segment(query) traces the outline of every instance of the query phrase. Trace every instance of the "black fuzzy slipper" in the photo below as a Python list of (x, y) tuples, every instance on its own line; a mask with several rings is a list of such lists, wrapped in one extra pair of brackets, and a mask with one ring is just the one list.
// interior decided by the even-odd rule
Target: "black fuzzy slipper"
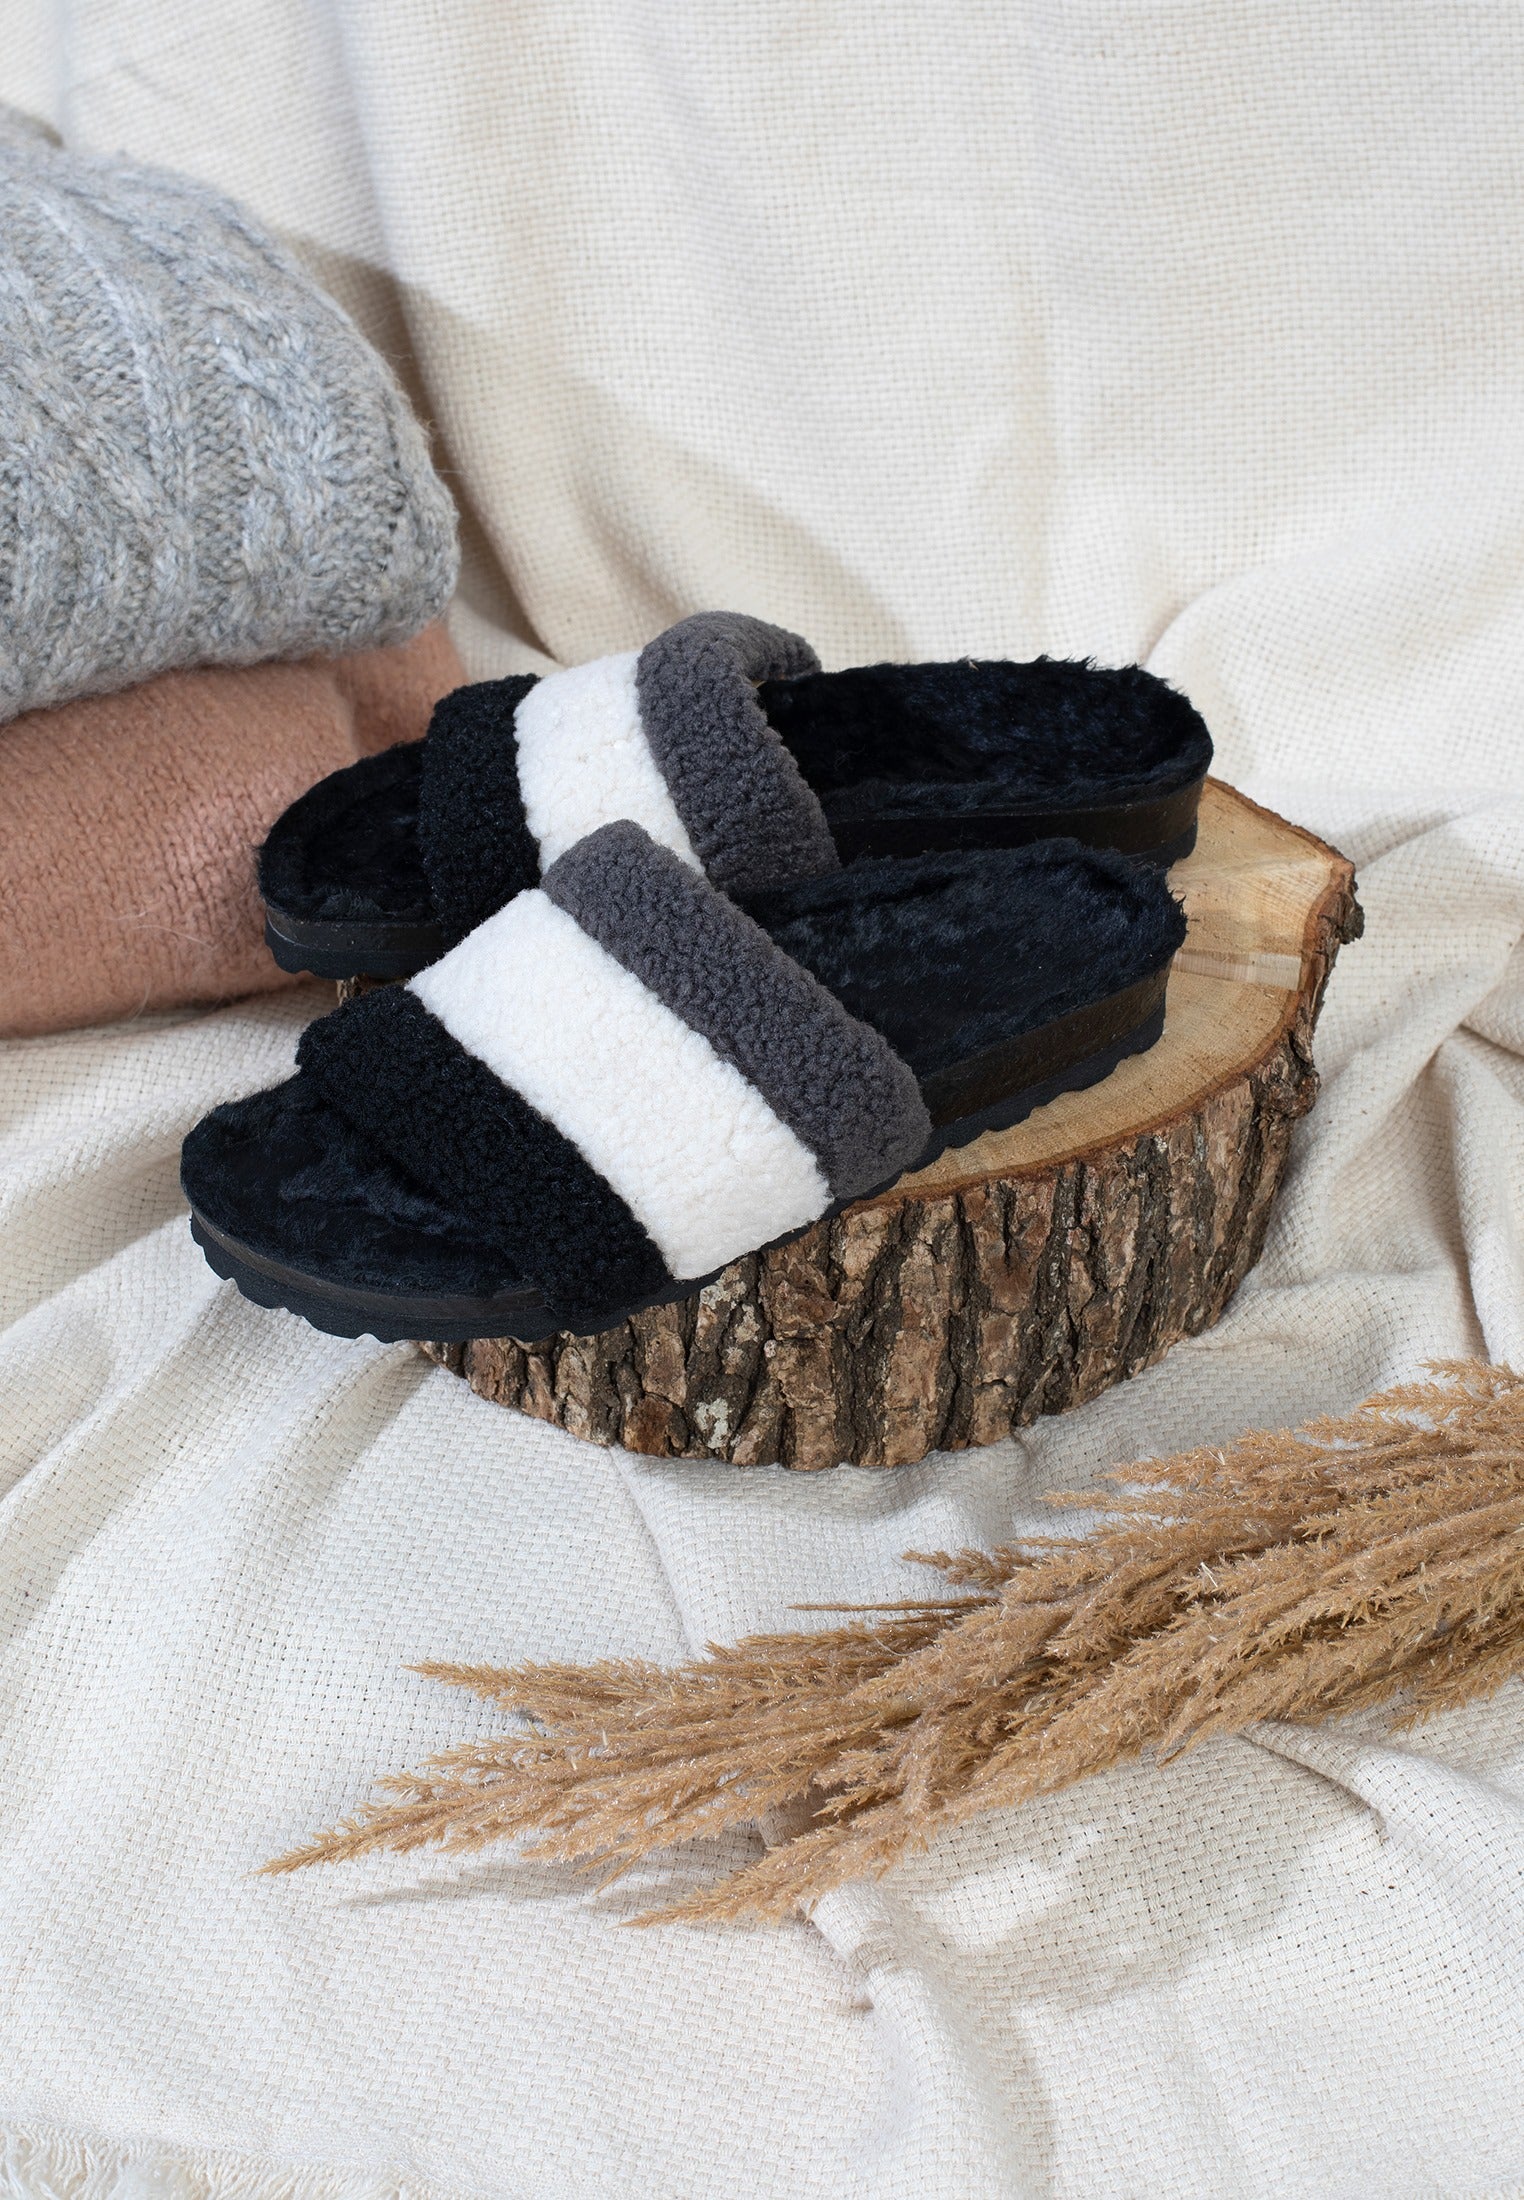
[(437, 705), (427, 739), (373, 756), (321, 781), (278, 819), (259, 856), (267, 940), (281, 967), (327, 976), (411, 976), (540, 877), (541, 869), (599, 824), (628, 816), (730, 893), (792, 883), (859, 856), (1027, 843), (1062, 835), (1166, 865), (1189, 851), (1212, 742), (1185, 697), (1137, 666), (1114, 670), (1055, 660), (874, 666), (827, 674), (801, 639), (743, 615), (702, 614), (678, 623), (639, 652), (606, 658), (540, 679), (521, 677), (463, 687)]
[(288, 1083), (214, 1111), (186, 1139), (181, 1169), (195, 1235), (214, 1268), (260, 1305), (285, 1307), (332, 1334), (441, 1340), (607, 1330), (640, 1308), (691, 1295), (735, 1257), (785, 1238), (984, 1130), (1009, 1126), (1058, 1093), (1090, 1086), (1161, 1033), (1168, 967), (1185, 923), (1159, 872), (1070, 842), (869, 860), (735, 903), (631, 821), (598, 828), (410, 985), (373, 992), (307, 1028)]

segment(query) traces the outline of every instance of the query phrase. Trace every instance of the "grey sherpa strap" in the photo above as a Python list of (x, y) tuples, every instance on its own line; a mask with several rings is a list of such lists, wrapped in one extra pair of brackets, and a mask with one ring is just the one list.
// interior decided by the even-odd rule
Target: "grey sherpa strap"
[(670, 628), (642, 651), (606, 656), (543, 677), (517, 707), (513, 722), (517, 776), (526, 826), (537, 844), (542, 869), (603, 824), (625, 817), (728, 892), (810, 878), (839, 868), (839, 857), (819, 802), (757, 702), (753, 681), (816, 668), (813, 654), (800, 639), (756, 620), (730, 614), (703, 614)]
[(840, 861), (820, 805), (756, 701), (752, 681), (815, 668), (814, 655), (799, 638), (755, 620), (722, 613), (682, 621), (642, 651), (609, 656), (543, 677), (521, 676), (459, 688), (437, 704), (422, 754), (418, 823), (419, 848), (436, 909), (452, 937), (462, 937), (586, 834), (607, 822), (627, 817), (725, 890), (782, 884), (837, 869)]
[(546, 896), (748, 1081), (815, 1157), (835, 1198), (851, 1197), (879, 1185), (922, 1151), (932, 1129), (916, 1077), (880, 1034), (851, 1016), (835, 996), (781, 950), (755, 922), (634, 825), (620, 822), (598, 830), (560, 858), (541, 881)]
[(756, 699), (755, 684), (821, 670), (810, 645), (788, 631), (742, 614), (715, 612), (693, 615), (668, 629), (640, 651), (634, 680), (643, 732), (698, 860), (712, 881), (728, 893), (817, 876), (839, 867), (839, 857), (821, 806)]
[[(683, 860), (628, 820), (600, 828), (550, 866), (539, 888), (519, 894), (407, 986), (409, 1030), (388, 1010), (364, 1022), (392, 1024), (421, 1081), (401, 1134), (413, 1142), (399, 1158), (426, 1183), (435, 1183), (451, 1152), (500, 1152), (509, 1174), (532, 1159), (525, 1141), (538, 1121), (542, 1190), (523, 1184), (514, 1197), (556, 1201), (555, 1181), (566, 1186), (567, 1214), (545, 1218), (549, 1234), (582, 1243), (590, 1214), (587, 1169), (628, 1209), (625, 1248), (650, 1240), (671, 1278), (692, 1280), (815, 1220), (838, 1201), (870, 1190), (920, 1157), (931, 1129), (915, 1076), (887, 1045)], [(545, 1125), (581, 1159), (574, 1170), (555, 1158)], [(320, 1040), (303, 1055), (315, 1065), (328, 1051)], [(385, 1073), (378, 1057), (359, 1081)]]

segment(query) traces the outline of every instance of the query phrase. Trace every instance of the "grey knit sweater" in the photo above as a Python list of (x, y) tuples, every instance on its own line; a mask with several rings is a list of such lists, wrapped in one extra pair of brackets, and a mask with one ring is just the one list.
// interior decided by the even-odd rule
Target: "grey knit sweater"
[(128, 164), (64, 153), (13, 128), (0, 129), (0, 720), (40, 704), (125, 686), (171, 666), (339, 652), (409, 637), (444, 607), (458, 565), (453, 507), (429, 462), (424, 436), (390, 370), (344, 315), (241, 209), (195, 182)]

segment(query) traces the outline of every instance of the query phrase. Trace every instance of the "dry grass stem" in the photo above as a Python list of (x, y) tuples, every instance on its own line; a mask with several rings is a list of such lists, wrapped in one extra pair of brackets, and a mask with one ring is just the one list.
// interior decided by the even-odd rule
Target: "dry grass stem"
[(1524, 1377), (1476, 1362), (1437, 1362), (1432, 1381), (1389, 1389), (1346, 1416), (1115, 1470), (1103, 1492), (1057, 1494), (1051, 1502), (1104, 1513), (1090, 1533), (1039, 1538), (987, 1552), (915, 1554), (957, 1594), (867, 1611), (828, 1631), (754, 1636), (672, 1670), (637, 1661), (493, 1668), (429, 1663), (418, 1668), (528, 1722), (499, 1738), (463, 1745), (389, 1781), (351, 1820), (264, 1868), (275, 1871), (434, 1844), (459, 1852), (520, 1836), (548, 1855), (615, 1876), (659, 1850), (806, 1805), (808, 1826), (736, 1874), (659, 1915), (718, 1920), (781, 1916), (847, 1879), (881, 1871), (944, 1828), (1151, 1751), (1162, 1757), (1264, 1720), (1307, 1722), (1384, 1705), (1402, 1722), (1491, 1693), (1524, 1667)]

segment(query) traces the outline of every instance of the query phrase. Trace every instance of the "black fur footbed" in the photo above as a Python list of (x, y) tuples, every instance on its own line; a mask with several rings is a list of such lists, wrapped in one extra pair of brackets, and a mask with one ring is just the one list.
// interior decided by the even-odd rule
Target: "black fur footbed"
[(327, 776), (281, 814), (258, 854), (259, 890), (268, 909), (304, 922), (415, 924), (443, 920), (440, 952), (538, 877), (538, 852), (525, 821), (518, 789), (512, 733), (513, 713), (536, 681), (531, 675), (458, 688), (435, 705), (428, 740), (399, 745)]
[(309, 921), (418, 923), (436, 918), (435, 902), (424, 871), (417, 833), (423, 742), (413, 742), (386, 750), (326, 776), (290, 805), (276, 821), (258, 854), (258, 885), (265, 907)]
[(880, 1030), (921, 1081), (1010, 1037), (1052, 1022), (1096, 998), (1121, 991), (1169, 960), (1184, 938), (1184, 916), (1156, 872), (1137, 868), (1111, 851), (1086, 849), (1071, 841), (1045, 841), (1017, 850), (998, 848), (859, 860), (836, 873), (744, 899), (742, 906), (780, 946), (840, 999), (850, 1013)]
[[(1100, 668), (1086, 661), (1038, 660), (871, 666), (764, 682), (757, 696), (821, 803), (845, 853), (909, 853), (919, 846), (968, 846), (1068, 833), (1168, 862), (1189, 851), (1197, 793), (1213, 752), (1206, 727), (1188, 699), (1140, 667)], [(283, 813), (261, 851), (259, 882), (282, 966), (326, 975), (405, 975), (437, 956), (537, 874), (513, 770), (512, 713), (534, 681), (526, 676), (459, 689), (437, 706), (429, 742), (409, 744), (331, 775)], [(437, 930), (388, 940), (387, 928), (431, 923)], [(334, 924), (331, 943), (312, 928)]]
[[(697, 1282), (671, 1283), (655, 1247), (573, 1145), (482, 1068), (451, 1069), (414, 995), (376, 992), (307, 1030), (299, 1074), (280, 1087), (214, 1111), (186, 1139), (181, 1176), (208, 1259), (262, 1305), (285, 1305), (336, 1334), (461, 1336), (604, 1330), (641, 1305), (692, 1293)], [(1159, 876), (1113, 855), (1053, 842), (1037, 848), (866, 862), (750, 904), (773, 937), (888, 1039), (928, 1091), (1010, 1043), (1110, 1002), (1126, 1010), (1122, 1023), (1060, 1036), (1049, 1061), (1028, 1064), (1015, 1087), (993, 1095), (974, 1088), (960, 1118), (942, 1114), (938, 1145), (957, 1144), (1095, 1078), (1159, 1036), (1164, 971), (1184, 935), (1184, 919)], [(479, 1070), (485, 1138), (479, 1147), (460, 1133), (471, 1095), (437, 1092), (441, 1076), (469, 1078)], [(363, 1129), (372, 1110), (408, 1111), (386, 1127), (390, 1147), (411, 1152), (438, 1192), (386, 1156)]]
[(1100, 668), (1089, 661), (1040, 658), (1027, 662), (961, 660), (948, 663), (881, 664), (764, 683), (758, 692), (763, 708), (831, 816), (857, 816), (888, 807), (900, 815), (961, 809), (1114, 806), (1164, 794), (1200, 778), (1209, 767), (1213, 748), (1205, 724), (1185, 696), (1139, 666)]

